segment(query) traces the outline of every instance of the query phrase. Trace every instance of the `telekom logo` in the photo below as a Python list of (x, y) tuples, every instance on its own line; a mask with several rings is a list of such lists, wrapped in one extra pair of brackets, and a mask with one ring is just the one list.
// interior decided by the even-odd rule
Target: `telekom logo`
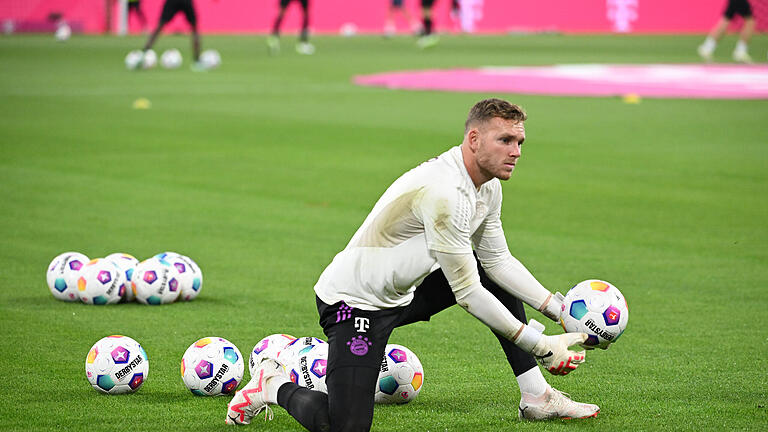
[(606, 9), (607, 19), (612, 22), (613, 31), (620, 33), (626, 33), (632, 31), (632, 22), (636, 21), (638, 17), (639, 0), (606, 0)]

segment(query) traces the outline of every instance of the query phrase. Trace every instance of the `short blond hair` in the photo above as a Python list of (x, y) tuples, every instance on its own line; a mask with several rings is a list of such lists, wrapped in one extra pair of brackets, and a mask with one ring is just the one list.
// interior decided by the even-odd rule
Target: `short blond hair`
[(527, 115), (521, 107), (504, 100), (496, 98), (491, 98), (480, 101), (473, 106), (469, 112), (468, 117), (465, 123), (465, 133), (473, 126), (487, 122), (496, 117), (506, 120), (510, 120), (518, 122), (527, 120)]

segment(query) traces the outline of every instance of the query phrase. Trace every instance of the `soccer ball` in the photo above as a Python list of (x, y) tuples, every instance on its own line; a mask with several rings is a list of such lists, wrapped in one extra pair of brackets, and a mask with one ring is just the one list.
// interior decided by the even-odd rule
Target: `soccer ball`
[(178, 68), (182, 65), (183, 61), (181, 53), (178, 49), (172, 48), (174, 49), (169, 49), (163, 52), (160, 58), (160, 63), (164, 69), (174, 69)]
[(158, 57), (155, 51), (151, 49), (145, 51), (143, 55), (143, 59), (140, 66), (144, 69), (150, 69), (156, 66), (158, 61)]
[(87, 379), (94, 389), (104, 393), (113, 394), (131, 393), (139, 389), (148, 377), (149, 361), (146, 353), (139, 343), (130, 337), (118, 335), (113, 335), (101, 339), (93, 345), (86, 358), (85, 367)]
[(384, 357), (380, 367), (380, 371), (375, 391), (375, 402), (382, 404), (401, 404), (409, 402), (415, 398), (423, 387), (424, 375), (423, 368), (417, 356), (410, 350), (402, 345), (392, 344), (387, 344)]
[(254, 347), (249, 357), (249, 371), (253, 377), (253, 371), (258, 364), (265, 358), (277, 359), (283, 348), (288, 344), (296, 340), (296, 338), (292, 336), (284, 334), (272, 334), (260, 340)]
[(299, 337), (289, 343), (280, 351), (275, 359), (284, 366), (286, 367), (292, 363), (295, 358), (297, 358), (300, 352), (305, 349), (318, 344), (323, 344), (328, 343), (321, 339), (314, 337)]
[(206, 69), (213, 69), (219, 67), (221, 64), (221, 57), (218, 51), (213, 49), (209, 49), (211, 50), (206, 50), (201, 53), (200, 58), (200, 62), (204, 65)]
[(581, 332), (589, 334), (584, 346), (598, 347), (606, 350), (610, 344), (616, 342), (623, 333), (626, 328), (628, 320), (628, 305), (622, 293), (614, 286), (608, 282), (591, 279), (579, 283), (570, 289), (565, 297), (562, 309), (561, 324), (566, 332)]
[(184, 384), (193, 394), (203, 396), (223, 395), (232, 393), (237, 388), (243, 377), (244, 369), (244, 363), (240, 352), (236, 346), (225, 339), (217, 337), (206, 337), (195, 342), (184, 353), (181, 363), (181, 373)]
[(125, 289), (125, 273), (113, 261), (101, 258), (97, 258), (92, 260), (82, 268), (82, 272), (77, 282), (79, 298), (84, 303), (89, 304), (100, 305), (113, 304), (119, 302), (123, 296)]
[(66, 42), (71, 37), (72, 31), (70, 26), (66, 22), (62, 22), (58, 24), (58, 25), (56, 30), (54, 34), (55, 39), (59, 42)]
[(141, 65), (143, 57), (143, 52), (140, 50), (132, 50), (126, 55), (125, 60), (125, 65), (128, 70), (135, 70)]
[(169, 262), (175, 267), (179, 274), (179, 282), (180, 290), (179, 299), (186, 301), (192, 300), (198, 296), (201, 290), (203, 282), (203, 275), (198, 265), (189, 257), (173, 252), (164, 252), (155, 256)]
[(130, 302), (134, 300), (135, 296), (131, 287), (131, 281), (133, 273), (139, 261), (132, 255), (124, 253), (112, 253), (104, 258), (113, 262), (124, 272), (126, 279), (124, 283), (125, 288), (122, 300), (126, 302)]
[(78, 301), (77, 281), (80, 275), (82, 268), (91, 260), (86, 256), (77, 252), (67, 252), (59, 255), (53, 259), (49, 265), (46, 277), (48, 286), (51, 292), (56, 299), (64, 301)]
[(139, 302), (144, 304), (155, 305), (171, 303), (178, 298), (180, 291), (178, 276), (178, 271), (167, 261), (158, 257), (154, 257), (139, 263), (133, 273), (132, 278), (131, 285), (135, 299)]
[(293, 355), (287, 356), (284, 361), (287, 361), (284, 365), (291, 381), (296, 384), (302, 387), (327, 393), (327, 388), (325, 380), (327, 371), (328, 347), (328, 343), (316, 338), (300, 338), (309, 344), (301, 343), (297, 343), (285, 348), (284, 352), (288, 350), (293, 352)]

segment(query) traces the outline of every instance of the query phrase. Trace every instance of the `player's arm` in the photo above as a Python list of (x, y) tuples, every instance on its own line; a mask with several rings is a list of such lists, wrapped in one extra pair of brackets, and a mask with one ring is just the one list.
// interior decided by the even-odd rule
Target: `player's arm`
[(520, 261), (513, 257), (509, 251), (500, 220), (500, 208), (491, 213), (472, 237), (475, 251), (487, 275), (503, 289), (539, 311), (554, 321), (558, 322), (562, 313), (563, 295), (558, 292), (552, 293), (541, 284)]
[(458, 304), (493, 330), (514, 343), (523, 350), (532, 354), (549, 371), (554, 374), (564, 375), (575, 369), (585, 358), (584, 351), (571, 351), (569, 347), (584, 342), (588, 336), (583, 333), (567, 333), (555, 336), (543, 335), (543, 326), (527, 325), (518, 321), (501, 302), (481, 285), (474, 257), (471, 253), (451, 253), (435, 252), (436, 257), (454, 293)]

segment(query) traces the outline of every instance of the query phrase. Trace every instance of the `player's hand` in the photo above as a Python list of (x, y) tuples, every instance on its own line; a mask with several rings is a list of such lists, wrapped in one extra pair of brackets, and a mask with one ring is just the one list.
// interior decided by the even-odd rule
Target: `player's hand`
[(576, 369), (585, 359), (585, 350), (575, 351), (568, 349), (574, 345), (578, 345), (586, 341), (587, 337), (586, 333), (566, 333), (561, 335), (551, 336), (543, 335), (531, 352), (537, 360), (546, 369), (551, 373), (555, 375), (565, 375)]

